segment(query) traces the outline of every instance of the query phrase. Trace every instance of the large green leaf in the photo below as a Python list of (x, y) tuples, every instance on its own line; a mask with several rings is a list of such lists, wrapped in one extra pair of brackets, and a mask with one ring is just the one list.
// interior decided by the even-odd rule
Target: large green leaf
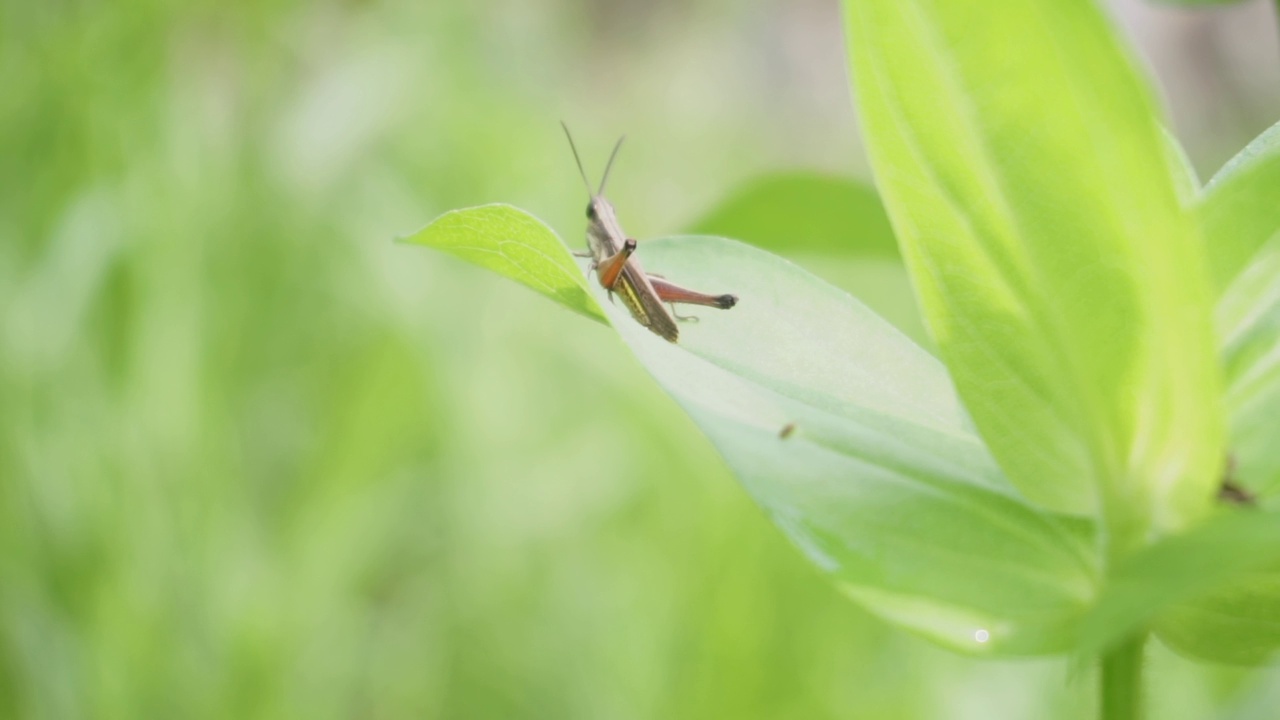
[[(1071, 643), (1075, 619), (1095, 593), (1096, 573), (1090, 523), (1051, 515), (1029, 505), (1009, 486), (974, 432), (941, 364), (853, 298), (785, 260), (726, 239), (685, 236), (641, 244), (646, 267), (678, 283), (713, 292), (734, 291), (741, 298), (734, 310), (698, 310), (701, 321), (685, 327), (679, 347), (666, 343), (624, 316), (624, 310), (606, 305), (616, 327), (647, 368), (703, 429), (753, 496), (783, 530), (853, 598), (895, 623), (962, 651), (1007, 654), (1051, 652)], [(787, 425), (795, 428), (788, 438), (779, 437)]]
[[(1280, 128), (1277, 124), (1248, 146), (1215, 176), (1200, 199), (1206, 247), (1221, 292), (1215, 318), (1220, 337), (1230, 424), (1229, 446), (1235, 462), (1235, 480), (1257, 494), (1275, 490), (1280, 477), (1280, 439), (1275, 419), (1280, 416), (1280, 225)], [(1097, 609), (1091, 615), (1085, 629), (1085, 652), (1097, 652), (1099, 637), (1110, 642), (1149, 623), (1170, 647), (1196, 658), (1224, 663), (1257, 664), (1269, 660), (1280, 648), (1280, 522), (1275, 515), (1251, 515), (1223, 519), (1145, 552), (1114, 577)]]
[[(1226, 382), (1226, 399), (1230, 422), (1229, 447), (1234, 463), (1234, 481), (1268, 500), (1280, 486), (1280, 371), (1280, 128), (1279, 124), (1264, 133), (1221, 170), (1206, 189), (1201, 206), (1207, 249), (1221, 289), (1216, 315)], [(1184, 654), (1219, 662), (1254, 664), (1266, 661), (1280, 649), (1280, 572), (1259, 570), (1171, 608), (1161, 616), (1155, 628), (1164, 641)], [(1274, 546), (1224, 546), (1222, 553), (1245, 553), (1252, 558)]]
[(873, 169), (937, 343), (984, 438), (1013, 482), (1033, 499), (1057, 510), (1085, 513), (1104, 507), (1113, 544), (1136, 545), (1150, 528), (1180, 528), (1207, 511), (1222, 466), (1222, 419), (1208, 301), (1194, 225), (1181, 208), (1152, 101), (1101, 13), (1091, 3), (1011, 0), (992, 13), (990, 3), (973, 0), (846, 0), (845, 5), (854, 81)]
[(1168, 644), (1188, 654), (1224, 662), (1253, 663), (1263, 660), (1280, 646), (1280, 591), (1280, 513), (1236, 512), (1219, 517), (1183, 535), (1172, 537), (1129, 558), (1110, 575), (1104, 594), (1084, 622), (1078, 649), (1083, 657), (1092, 657), (1147, 626), (1152, 626)]
[(518, 208), (502, 203), (446, 212), (414, 234), (401, 239), (402, 242), (422, 245), (446, 251), (475, 264), (511, 278), (592, 319), (604, 321), (605, 317), (586, 289), (588, 284), (565, 245), (544, 222)]
[(791, 172), (767, 175), (754, 179), (733, 191), (719, 204), (690, 227), (691, 233), (732, 237), (772, 252), (786, 255), (799, 253), (845, 255), (892, 260), (900, 257), (888, 218), (876, 192), (868, 183), (807, 172)]
[[(1052, 515), (1029, 504), (1007, 483), (974, 431), (941, 364), (856, 300), (785, 260), (737, 242), (705, 236), (642, 242), (639, 251), (648, 269), (674, 282), (713, 292), (735, 292), (741, 300), (732, 310), (697, 309), (701, 322), (687, 324), (676, 346), (642, 328), (592, 284), (586, 286), (639, 359), (712, 440), (758, 503), (817, 566), (829, 573), (852, 598), (895, 623), (962, 651), (998, 655), (1057, 652), (1072, 646), (1077, 621), (1098, 592), (1092, 524), (1079, 519)], [(466, 234), (457, 241), (479, 250), (498, 246), (510, 236), (500, 225), (483, 223), (487, 208), (458, 211), (445, 231)], [(432, 244), (453, 245), (452, 237), (435, 237)]]

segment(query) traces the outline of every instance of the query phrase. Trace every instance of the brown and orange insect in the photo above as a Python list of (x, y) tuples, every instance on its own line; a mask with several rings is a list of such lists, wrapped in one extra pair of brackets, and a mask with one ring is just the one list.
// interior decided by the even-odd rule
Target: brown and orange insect
[(677, 315), (674, 310), (674, 303), (694, 304), (724, 309), (734, 308), (738, 298), (731, 294), (705, 294), (681, 287), (658, 276), (647, 274), (634, 254), (637, 247), (636, 240), (627, 237), (621, 228), (613, 208), (603, 195), (609, 172), (624, 139), (618, 140), (606, 166), (599, 189), (593, 192), (567, 126), (562, 123), (583, 180), (591, 196), (586, 212), (588, 220), (587, 239), (590, 252), (579, 256), (590, 257), (600, 283), (610, 294), (617, 293), (635, 320), (656, 334), (675, 343), (679, 334), (677, 320), (697, 319)]

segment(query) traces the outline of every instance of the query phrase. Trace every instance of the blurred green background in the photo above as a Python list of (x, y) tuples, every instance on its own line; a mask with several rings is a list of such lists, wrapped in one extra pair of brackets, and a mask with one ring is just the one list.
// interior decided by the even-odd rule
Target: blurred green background
[[(0, 718), (992, 718), (1088, 717), (1093, 701), (1089, 674), (1058, 659), (996, 664), (958, 657), (888, 628), (838, 596), (753, 506), (705, 441), (612, 334), (488, 273), (445, 256), (391, 243), (448, 208), (506, 200), (541, 215), (574, 244), (581, 240), (584, 193), (557, 122), (567, 120), (594, 176), (618, 133), (630, 134), (609, 187), (629, 232), (641, 238), (684, 231), (735, 187), (766, 171), (796, 168), (864, 177), (834, 1), (584, 1), (0, 1)], [(1211, 14), (1113, 4), (1167, 94), (1175, 125), (1205, 174), (1280, 114), (1280, 58), (1266, 1)], [(1203, 668), (1154, 649), (1153, 718), (1262, 717), (1280, 701), (1280, 672)], [(796, 259), (853, 290), (894, 281), (892, 266), (808, 253)], [(886, 312), (918, 333), (905, 300)]]

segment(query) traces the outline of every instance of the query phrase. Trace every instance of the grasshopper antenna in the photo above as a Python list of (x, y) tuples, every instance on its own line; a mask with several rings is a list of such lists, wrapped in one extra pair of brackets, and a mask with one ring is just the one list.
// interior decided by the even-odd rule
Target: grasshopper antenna
[(579, 155), (567, 125), (564, 121), (560, 121), (569, 143), (581, 176), (584, 182), (584, 185), (588, 191), (589, 195), (591, 194), (590, 182), (588, 180)]
[(596, 194), (597, 196), (602, 195), (612, 166), (616, 158), (622, 144), (625, 139), (625, 134), (617, 142), (611, 154), (605, 169), (599, 189)]

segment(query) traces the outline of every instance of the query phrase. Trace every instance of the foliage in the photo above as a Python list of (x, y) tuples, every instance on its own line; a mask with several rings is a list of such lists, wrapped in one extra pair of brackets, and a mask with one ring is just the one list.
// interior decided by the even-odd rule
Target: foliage
[[(640, 245), (650, 271), (716, 291), (731, 289), (743, 299), (731, 313), (705, 313), (677, 347), (667, 346), (603, 302), (612, 323), (647, 369), (696, 421), (773, 521), (852, 598), (890, 621), (955, 649), (998, 655), (1064, 652), (1099, 654), (1151, 629), (1182, 652), (1220, 662), (1261, 663), (1280, 647), (1273, 620), (1280, 607), (1280, 517), (1267, 510), (1244, 516), (1216, 500), (1224, 482), (1267, 496), (1276, 480), (1276, 413), (1280, 229), (1276, 129), (1262, 136), (1200, 191), (1166, 132), (1149, 91), (1100, 11), (1088, 3), (1018, 0), (993, 13), (981, 2), (849, 0), (845, 3), (852, 73), (874, 169), (925, 316), (948, 372), (864, 306), (776, 257), (714, 237), (674, 237)], [(750, 228), (761, 204), (793, 209), (803, 244), (842, 241), (871, 256), (881, 255), (874, 218), (849, 199), (847, 215), (811, 213), (842, 191), (831, 183), (770, 179), (711, 214), (710, 227)], [(477, 210), (463, 211), (474, 236), (491, 244), (510, 241)], [(1123, 717), (1141, 694), (1122, 687), (1123, 706), (1103, 705)], [(851, 227), (861, 214), (872, 218), (865, 243)], [(1133, 649), (1125, 648), (1124, 672), (1136, 677)], [(761, 237), (786, 233), (776, 222)]]
[[(496, 10), (493, 2), (123, 2), (0, 3), (0, 718), (172, 718), (923, 717), (953, 698), (919, 692), (933, 676), (982, 679), (1001, 669), (963, 666), (861, 614), (802, 562), (735, 484), (712, 448), (606, 331), (465, 264), (385, 241), (446, 209), (509, 193), (526, 205), (565, 209), (557, 225), (582, 219), (581, 187), (554, 123), (563, 114), (585, 126), (663, 138), (686, 123), (733, 128), (681, 155), (683, 171), (708, 190), (647, 219), (674, 224), (753, 166), (737, 147), (780, 148), (778, 114), (748, 115), (753, 87), (717, 91), (715, 104), (672, 115), (645, 93), (665, 69), (605, 51), (635, 33), (562, 0)], [(703, 21), (661, 25), (665, 59), (684, 65), (689, 52), (740, 53)], [(613, 184), (623, 190), (660, 186), (673, 164), (653, 153), (625, 156)], [(635, 82), (591, 83), (587, 72), (636, 67)], [(497, 20), (527, 8), (537, 13), (511, 40)], [(711, 20), (734, 23), (755, 10), (724, 7)], [(905, 670), (880, 678), (886, 659)]]
[[(1246, 524), (1204, 522), (1136, 553), (1103, 578), (1098, 554), (1069, 558), (1088, 524), (1045, 511), (1016, 491), (952, 392), (927, 334), (880, 197), (840, 163), (859, 158), (840, 63), (836, 3), (368, 2), (0, 2), (0, 718), (784, 718), (1091, 717), (1092, 689), (1070, 659), (1000, 662), (1006, 652), (1099, 651), (1134, 627), (1154, 626), (1180, 652), (1254, 663), (1275, 640), (1255, 630), (1272, 609), (1265, 555), (1236, 544), (1268, 541), (1265, 511)], [(609, 184), (625, 226), (641, 239), (680, 231), (739, 238), (780, 255), (857, 296), (852, 300), (787, 263), (720, 239), (640, 241), (649, 268), (744, 296), (733, 312), (701, 311), (681, 346), (656, 345), (605, 302), (564, 254), (545, 276), (574, 313), (458, 259), (386, 241), (450, 209), (505, 199), (537, 213), (579, 247), (584, 195), (556, 119), (568, 119), (588, 151), (630, 136)], [(1265, 418), (1269, 405), (1267, 272), (1248, 271), (1267, 255), (1268, 170), (1250, 161), (1212, 181), (1205, 195), (1224, 189), (1219, 238), (1205, 228), (1211, 292), (1228, 292), (1215, 311), (1236, 480), (1274, 510), (1275, 476)], [(1274, 672), (1191, 664), (1153, 642), (1150, 703), (1161, 720), (1272, 718), (1280, 679)], [(804, 370), (780, 365), (773, 336), (801, 315), (806, 328), (834, 333), (824, 346), (877, 368), (877, 375), (825, 377), (851, 401), (827, 406), (807, 387), (776, 387)], [(791, 453), (855, 469), (859, 485), (774, 483), (768, 468)], [(707, 261), (705, 251), (732, 255), (735, 269), (776, 279), (834, 316), (826, 322)], [(887, 440), (884, 391), (913, 389), (909, 369), (938, 394), (914, 393)], [(812, 564), (833, 543), (858, 543), (830, 583)], [(1214, 107), (1250, 128), (1266, 98), (1215, 100)], [(777, 508), (801, 508), (816, 521), (783, 523), (801, 555), (751, 498)], [(710, 339), (727, 330), (752, 362), (725, 369)], [(729, 383), (761, 405), (698, 405)], [(670, 366), (661, 385), (645, 375), (631, 344)], [(893, 500), (949, 532), (946, 544), (887, 503)], [(1246, 136), (1189, 136), (1194, 156)], [(772, 329), (746, 341), (740, 325), (754, 317)], [(775, 437), (782, 410), (798, 428), (785, 442)], [(708, 392), (673, 372), (702, 367)], [(918, 633), (984, 658), (942, 650)], [(991, 624), (986, 644), (965, 631)], [(1005, 524), (977, 523), (998, 507)]]

